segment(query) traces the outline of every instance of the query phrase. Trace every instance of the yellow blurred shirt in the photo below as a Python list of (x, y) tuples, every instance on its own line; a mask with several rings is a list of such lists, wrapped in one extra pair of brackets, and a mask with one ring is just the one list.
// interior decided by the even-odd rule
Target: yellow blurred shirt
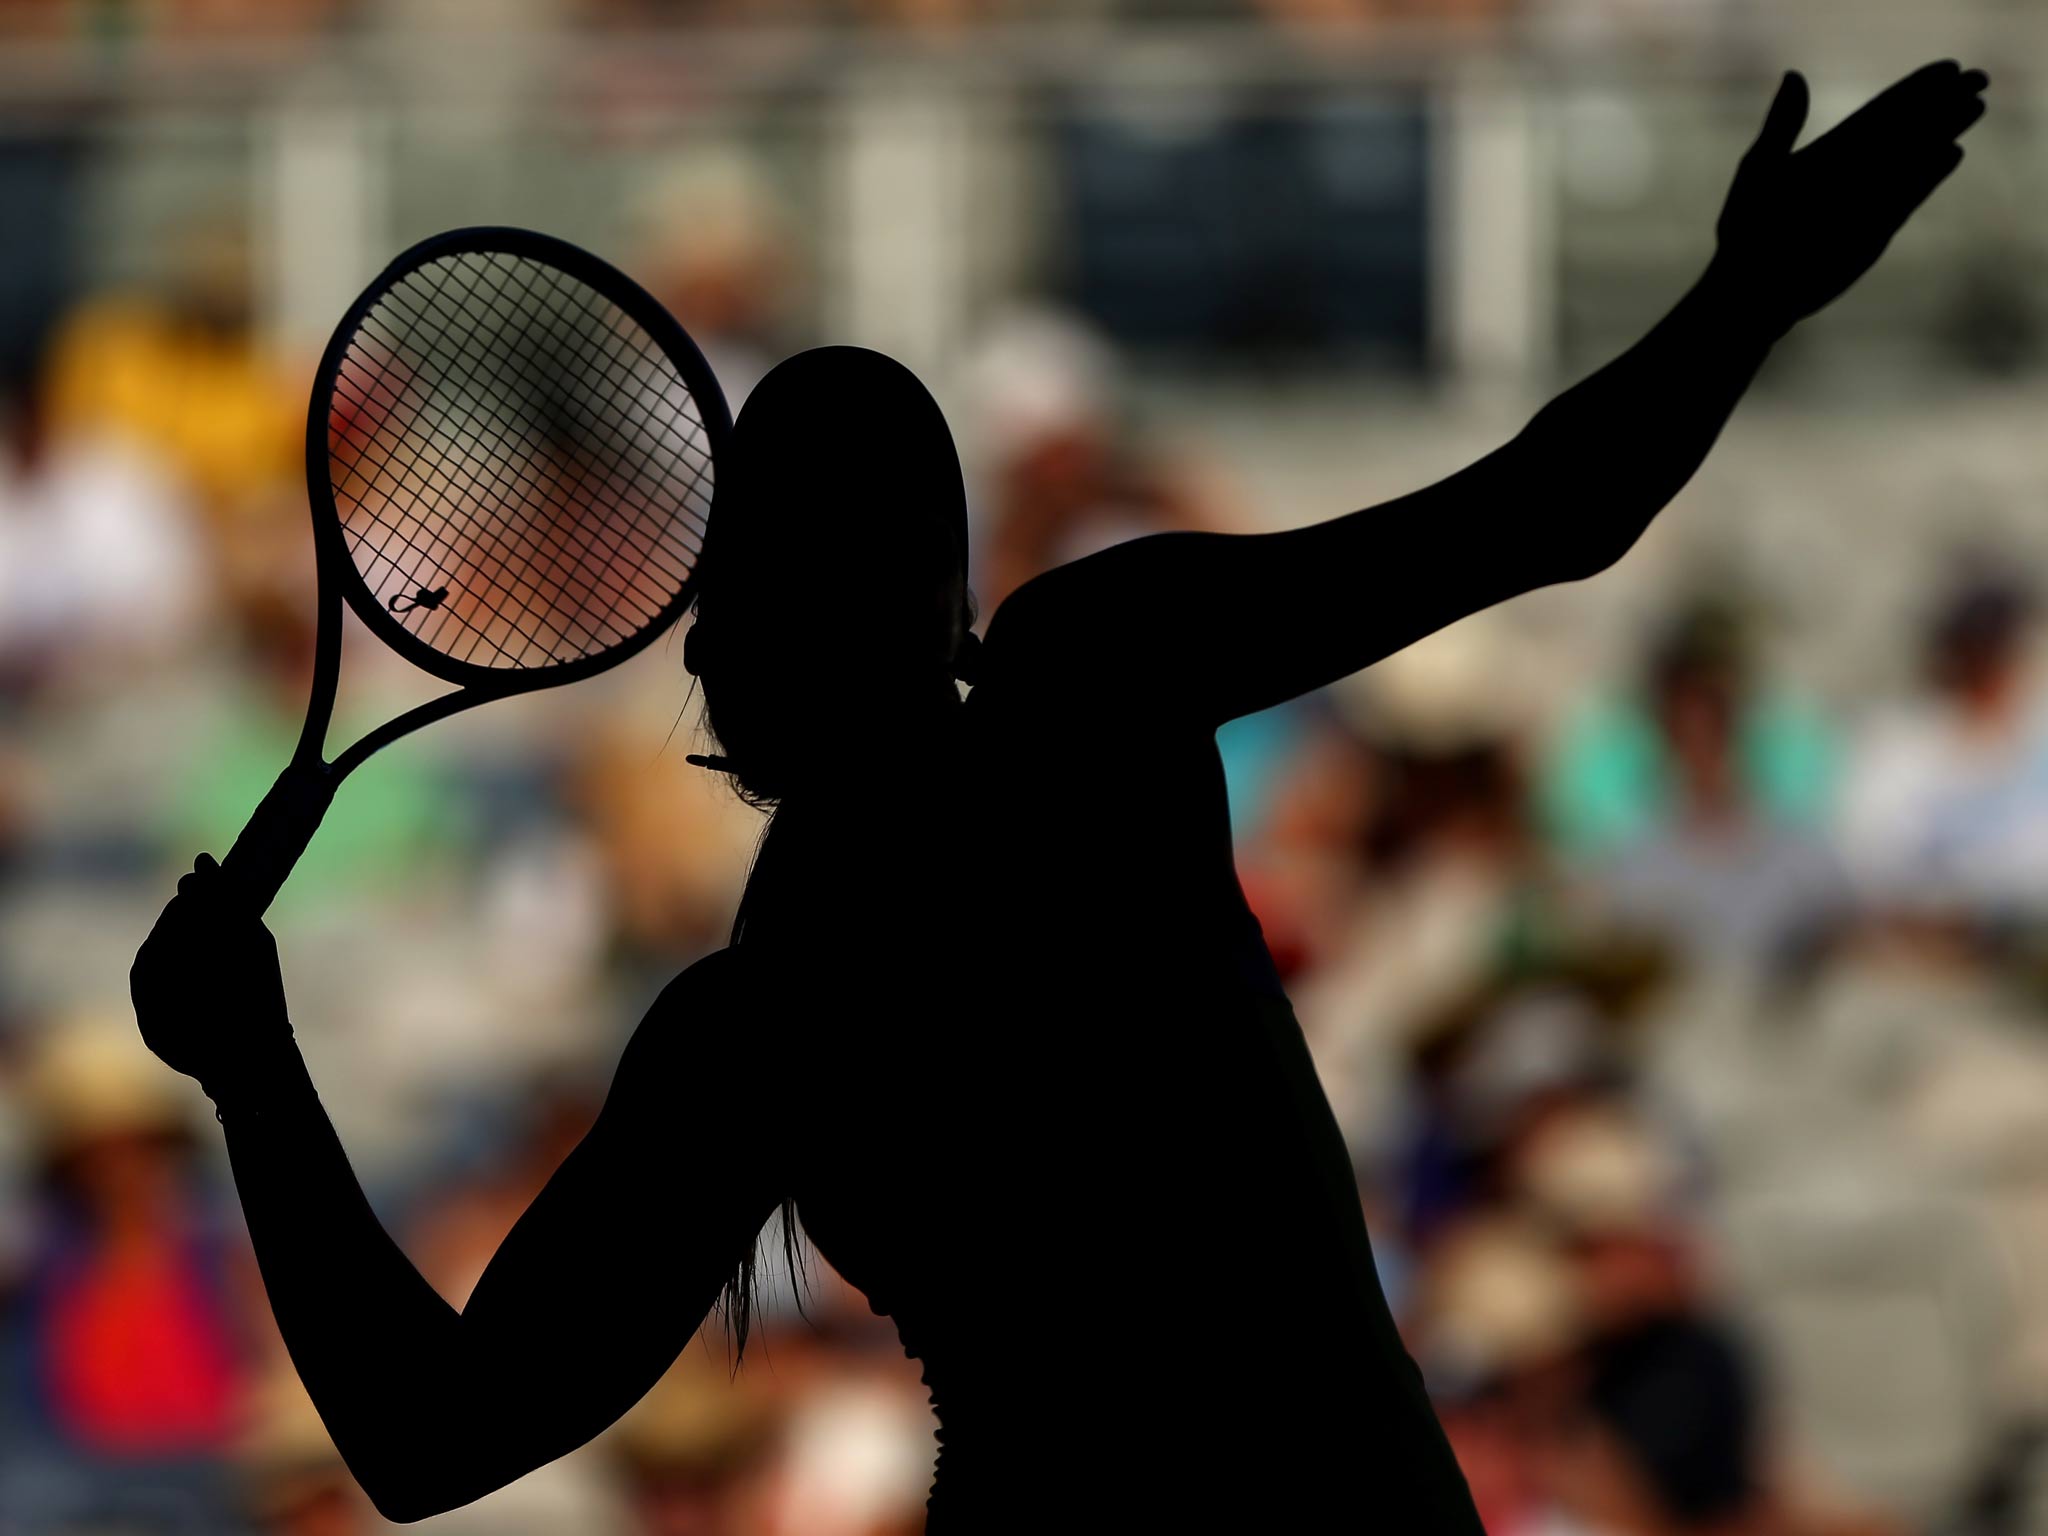
[(152, 449), (185, 481), (217, 532), (275, 499), (281, 485), (297, 486), (301, 473), (304, 391), (246, 337), (213, 336), (144, 299), (116, 296), (81, 303), (63, 322), (53, 342), (46, 381), (47, 422), (55, 434), (112, 431)]

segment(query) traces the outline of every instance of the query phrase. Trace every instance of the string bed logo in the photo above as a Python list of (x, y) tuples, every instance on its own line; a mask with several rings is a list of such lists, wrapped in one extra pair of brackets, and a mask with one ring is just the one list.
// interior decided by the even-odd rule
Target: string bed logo
[(433, 610), (439, 608), (448, 596), (448, 587), (433, 589), (420, 588), (409, 597), (403, 594), (394, 594), (388, 601), (387, 606), (393, 614), (403, 614), (418, 610)]

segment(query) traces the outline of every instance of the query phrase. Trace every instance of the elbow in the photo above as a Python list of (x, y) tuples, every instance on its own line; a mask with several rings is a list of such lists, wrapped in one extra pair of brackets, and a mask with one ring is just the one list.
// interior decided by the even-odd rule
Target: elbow
[(462, 1507), (513, 1480), (524, 1469), (508, 1467), (499, 1453), (505, 1441), (501, 1417), (481, 1412), (469, 1393), (454, 1394), (443, 1385), (454, 1372), (424, 1371), (420, 1376), (391, 1381), (388, 1399), (379, 1392), (373, 1408), (367, 1387), (356, 1390), (327, 1422), (334, 1444), (349, 1472), (379, 1517), (393, 1524), (411, 1524)]
[(424, 1485), (417, 1482), (364, 1484), (364, 1490), (375, 1512), (387, 1522), (404, 1526), (458, 1509), (493, 1491), (495, 1487), (477, 1487), (458, 1492), (449, 1487)]
[(1625, 537), (1608, 536), (1576, 540), (1555, 552), (1556, 557), (1551, 564), (1550, 584), (1586, 581), (1603, 574), (1614, 567), (1634, 547), (1641, 529), (1629, 529)]
[(1552, 578), (1551, 584), (1565, 584), (1589, 581), (1605, 573), (1618, 563), (1625, 550), (1612, 550), (1580, 555), (1565, 563)]
[(424, 1442), (415, 1454), (402, 1463), (363, 1467), (351, 1465), (351, 1471), (376, 1513), (392, 1524), (410, 1524), (458, 1509), (502, 1485), (504, 1480), (478, 1479), (448, 1460), (447, 1452)]
[(1540, 560), (1532, 560), (1523, 566), (1512, 583), (1506, 584), (1506, 595), (1516, 595), (1549, 587), (1588, 581), (1606, 572), (1619, 560), (1622, 551), (1573, 548), (1569, 550), (1548, 550)]
[(378, 1516), (389, 1523), (402, 1525), (411, 1524), (451, 1510), (466, 1501), (450, 1497), (425, 1485), (417, 1478), (364, 1477), (358, 1473), (357, 1480)]
[(466, 1459), (445, 1442), (422, 1440), (418, 1451), (401, 1465), (389, 1464), (355, 1476), (378, 1515), (393, 1524), (411, 1524), (461, 1508), (502, 1489), (532, 1469), (531, 1464), (515, 1464), (489, 1459)]

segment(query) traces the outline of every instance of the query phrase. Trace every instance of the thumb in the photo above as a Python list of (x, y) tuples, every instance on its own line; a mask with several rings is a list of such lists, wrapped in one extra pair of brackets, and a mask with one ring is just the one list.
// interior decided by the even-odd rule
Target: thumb
[(1805, 122), (1809, 107), (1809, 90), (1803, 76), (1797, 70), (1787, 71), (1770, 107), (1761, 130), (1748, 155), (1757, 159), (1781, 158), (1791, 153)]

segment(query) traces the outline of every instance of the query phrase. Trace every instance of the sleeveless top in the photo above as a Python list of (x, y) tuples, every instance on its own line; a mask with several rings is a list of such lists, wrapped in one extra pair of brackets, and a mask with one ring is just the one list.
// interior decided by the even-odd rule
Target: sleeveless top
[(1212, 735), (1091, 709), (1004, 666), (992, 643), (984, 680), (887, 806), (783, 807), (763, 844), (740, 945), (751, 979), (775, 998), (763, 1046), (774, 1081), (794, 1084), (791, 1187), (809, 1238), (921, 1360), (942, 1430), (927, 1531), (1198, 1529), (1321, 1529), (1480, 1536), (1469, 1494), (1381, 1295), (1348, 1153), (1234, 870), (1221, 763)]

